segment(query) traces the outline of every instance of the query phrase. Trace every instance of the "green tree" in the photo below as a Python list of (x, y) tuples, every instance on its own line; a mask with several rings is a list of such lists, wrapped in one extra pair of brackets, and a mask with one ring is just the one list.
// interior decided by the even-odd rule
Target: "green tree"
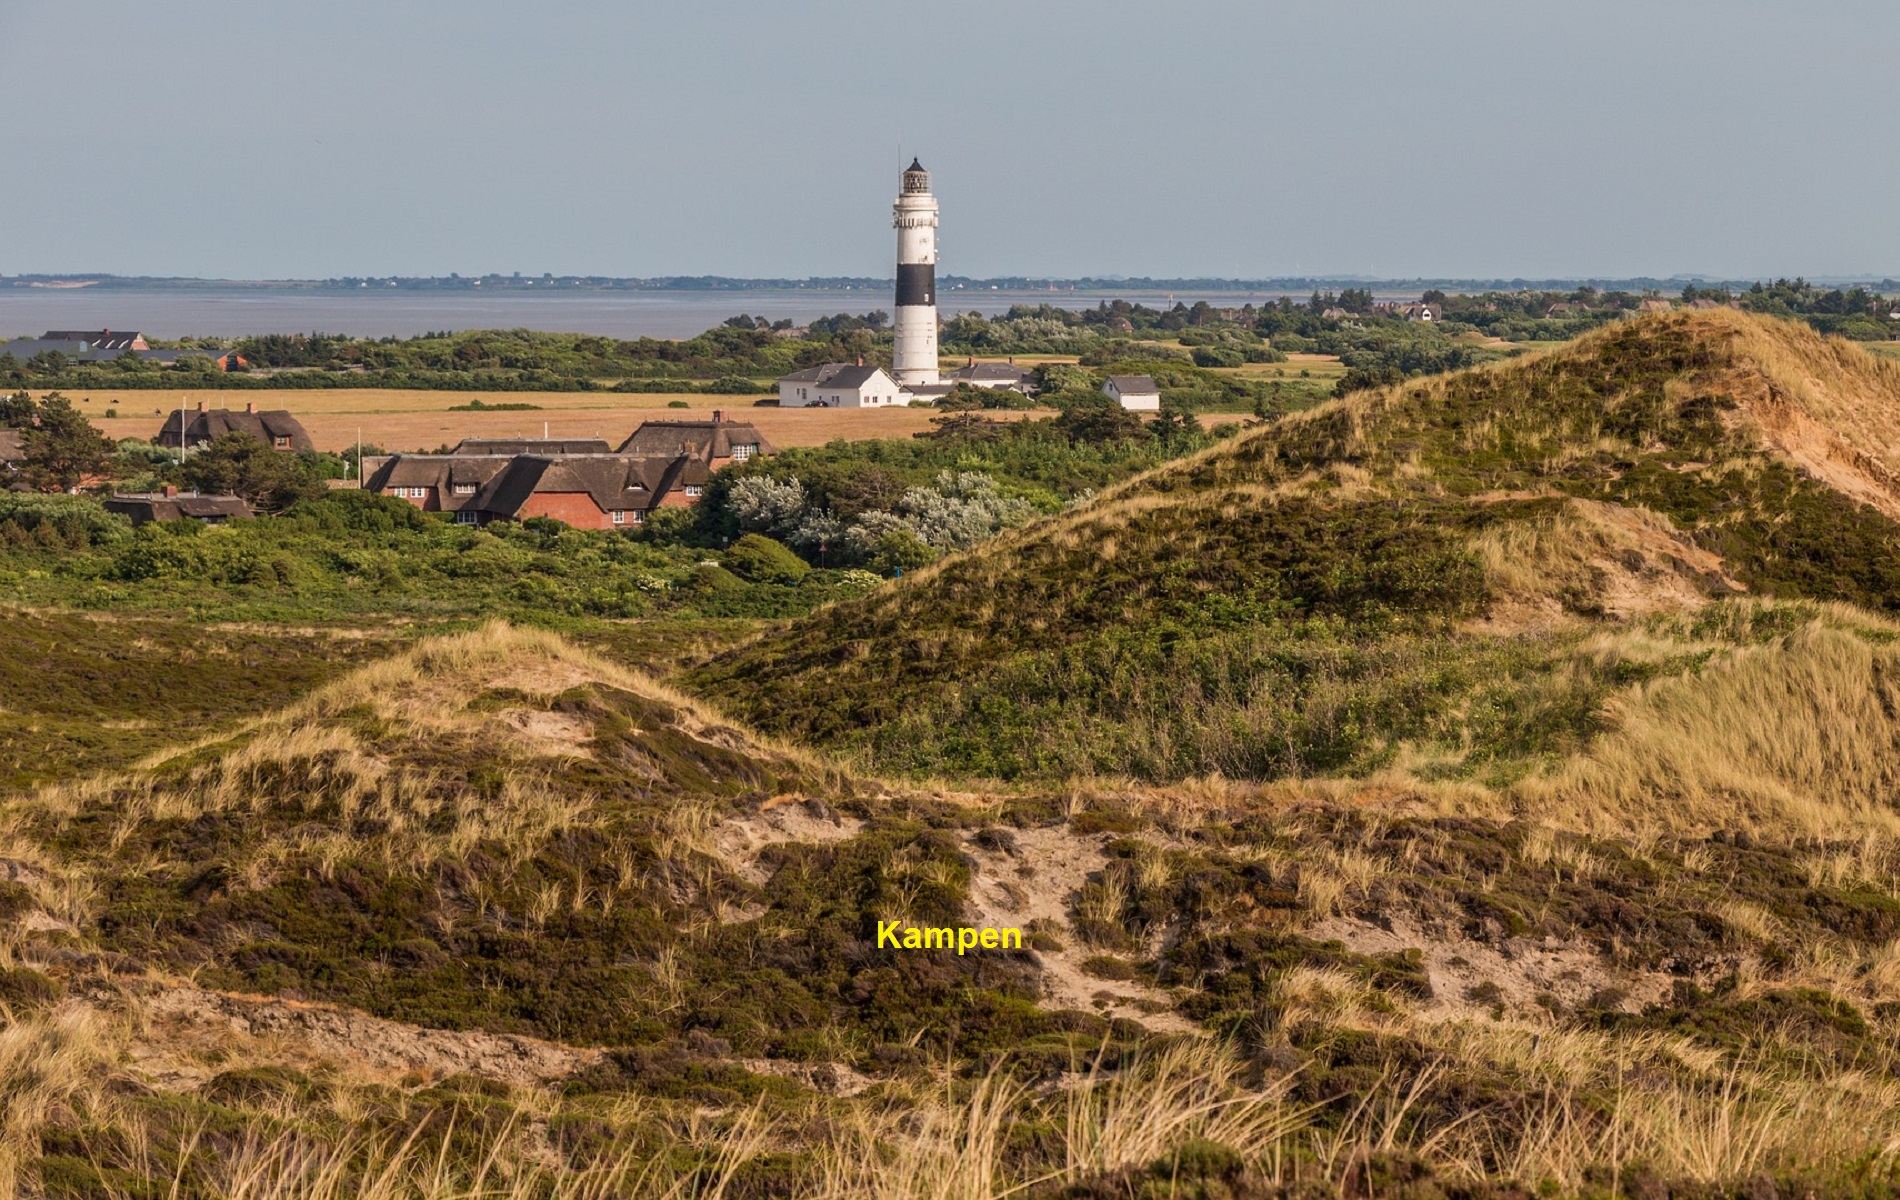
[(1071, 403), (1054, 423), (1055, 428), (1070, 444), (1104, 446), (1123, 442), (1147, 440), (1150, 435), (1146, 426), (1136, 414), (1126, 410), (1116, 401), (1106, 396), (1097, 395)]
[(299, 501), (322, 496), (326, 490), (320, 457), (309, 453), (290, 454), (275, 449), (247, 434), (229, 433), (187, 458), (180, 472), (187, 483), (200, 492), (236, 494), (261, 511), (277, 512)]
[(29, 392), (21, 390), (0, 398), (0, 427), (21, 428), (30, 425), (38, 411), (38, 405)]
[(22, 471), (30, 485), (41, 491), (60, 492), (74, 490), (89, 476), (103, 475), (116, 449), (114, 444), (96, 430), (87, 419), (62, 396), (54, 392), (39, 404), (32, 423), (22, 429)]

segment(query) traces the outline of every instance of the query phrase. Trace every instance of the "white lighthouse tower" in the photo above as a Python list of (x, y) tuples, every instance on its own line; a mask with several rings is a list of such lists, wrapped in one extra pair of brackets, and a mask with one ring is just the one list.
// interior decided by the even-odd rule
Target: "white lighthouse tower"
[(937, 253), (938, 204), (930, 189), (930, 176), (917, 159), (902, 174), (900, 195), (895, 202), (893, 223), (898, 232), (895, 335), (893, 373), (901, 387), (936, 385), (939, 381), (938, 341), (934, 275)]

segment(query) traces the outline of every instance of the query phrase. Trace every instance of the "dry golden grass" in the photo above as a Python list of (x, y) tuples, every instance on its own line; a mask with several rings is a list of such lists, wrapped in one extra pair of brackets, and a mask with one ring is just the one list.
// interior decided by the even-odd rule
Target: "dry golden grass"
[(1563, 768), (1523, 786), (1519, 800), (1544, 818), (1578, 829), (1645, 834), (1685, 834), (1724, 828), (1833, 838), (1900, 831), (1891, 800), (1900, 766), (1900, 651), (1823, 621), (1814, 621), (1785, 638), (1763, 645), (1729, 649), (1698, 672), (1637, 685), (1612, 698), (1607, 715), (1613, 728)]
[[(570, 750), (465, 705), (486, 689), (506, 687), (549, 697), (578, 686), (603, 685), (661, 701), (676, 710), (676, 724), (689, 735), (711, 734), (728, 743), (738, 734), (702, 703), (566, 642), (556, 634), (494, 622), (473, 632), (421, 640), (409, 650), (343, 677), (288, 707), (192, 745), (160, 753), (130, 771), (44, 787), (0, 809), (0, 834), (16, 831), (24, 819), (60, 822), (99, 805), (115, 813), (107, 841), (115, 850), (148, 821), (189, 820), (201, 814), (297, 806), (334, 813), (264, 847), (238, 871), (242, 884), (262, 888), (291, 862), (314, 860), (321, 871), (352, 857), (376, 862), (394, 873), (424, 872), (437, 862), (464, 857), (479, 843), (504, 847), (508, 866), (519, 864), (563, 831), (592, 827), (598, 820), (593, 797), (554, 787), (536, 759)], [(512, 751), (522, 765), (486, 796), (445, 778), (439, 770), (386, 761), (370, 751), (350, 728), (329, 720), (345, 713), (373, 717), (392, 735), (431, 745), (478, 744)], [(29, 885), (42, 912), (79, 930), (89, 926), (99, 894), (82, 867), (46, 865)], [(709, 863), (711, 812), (686, 805), (669, 820), (664, 839), (681, 863)], [(758, 737), (747, 744), (760, 757), (800, 764), (819, 778), (836, 777), (805, 753)], [(612, 904), (617, 892), (544, 896), (540, 906)], [(178, 781), (158, 785), (154, 769), (190, 757), (204, 758)], [(380, 832), (366, 839), (349, 832), (365, 822)], [(22, 853), (21, 861), (42, 863), (45, 856)]]
[[(338, 453), (355, 445), (360, 430), (363, 441), (390, 450), (430, 449), (468, 437), (541, 436), (543, 429), (555, 437), (601, 437), (617, 445), (644, 420), (708, 419), (715, 410), (752, 422), (779, 447), (820, 445), (830, 441), (904, 437), (930, 429), (935, 410), (927, 407), (858, 410), (754, 408), (749, 397), (684, 396), (602, 393), (479, 393), (390, 389), (263, 390), (194, 393), (188, 404), (203, 400), (212, 407), (238, 407), (252, 401), (261, 409), (287, 409), (305, 425), (319, 449)], [(72, 397), (110, 439), (151, 439), (182, 399), (175, 393), (149, 391), (92, 391)], [(538, 411), (448, 411), (476, 398), (488, 404), (529, 403), (540, 406)], [(991, 413), (1002, 420), (1021, 419), (1024, 412)], [(685, 400), (687, 409), (667, 408), (670, 400)], [(111, 406), (122, 415), (108, 420), (102, 415)]]
[(1570, 499), (1561, 512), (1548, 518), (1499, 524), (1474, 537), (1469, 545), (1479, 558), (1496, 600), (1493, 621), (1522, 609), (1560, 612), (1560, 597), (1574, 605), (1586, 600), (1602, 611), (1623, 619), (1655, 612), (1697, 610), (1707, 603), (1712, 592), (1745, 590), (1723, 572), (1721, 558), (1698, 547), (1665, 517), (1646, 509)]
[[(552, 1094), (515, 1090), (516, 1116), (452, 1147), (446, 1127), (407, 1118), (408, 1135), (331, 1133), (273, 1099), (240, 1100), (217, 1140), (197, 1139), (188, 1124), (149, 1125), (112, 1099), (116, 1051), (126, 1032), (116, 1017), (74, 1008), (18, 1022), (0, 1034), (1, 1196), (30, 1190), (39, 1132), (77, 1117), (114, 1120), (144, 1175), (164, 1191), (173, 1179), (229, 1200), (383, 1198), (414, 1200), (722, 1197), (764, 1155), (802, 1149), (810, 1168), (799, 1193), (823, 1200), (988, 1200), (1033, 1186), (1063, 1187), (1167, 1163), (1193, 1141), (1232, 1147), (1262, 1183), (1324, 1193), (1364, 1194), (1363, 1174), (1374, 1155), (1411, 1155), (1449, 1181), (1512, 1180), (1574, 1192), (1601, 1170), (1613, 1178), (1638, 1161), (1667, 1178), (1723, 1185), (1758, 1173), (1890, 1165), (1900, 1144), (1900, 1091), (1871, 1064), (1851, 1070), (1773, 1066), (1773, 1055), (1728, 1057), (1663, 1033), (1622, 1037), (1527, 1023), (1423, 1023), (1394, 1012), (1338, 972), (1292, 972), (1279, 987), (1276, 1028), (1312, 1023), (1379, 1036), (1404, 1032), (1435, 1057), (1412, 1069), (1393, 1062), (1336, 1117), (1288, 1100), (1291, 1076), (1248, 1083), (1241, 1058), (1206, 1040), (1163, 1045), (1116, 1072), (1083, 1063), (1054, 1091), (1031, 1089), (1001, 1065), (969, 1083), (948, 1072), (933, 1085), (899, 1083), (845, 1109), (766, 1112), (755, 1107), (672, 1116), (630, 1098), (604, 1114), (642, 1137), (609, 1142), (575, 1166), (549, 1160), (536, 1127), (561, 1109)], [(1543, 1098), (1525, 1112), (1501, 1105), (1446, 1114), (1432, 1100), (1455, 1062), (1488, 1064), (1519, 1079), (1526, 1094)], [(1046, 1124), (1059, 1155), (1025, 1175), (1009, 1154), (1011, 1131), (1026, 1122)], [(347, 1076), (331, 1080), (323, 1110), (351, 1122), (363, 1113), (361, 1088)]]
[(1330, 382), (1343, 375), (1346, 369), (1337, 356), (1308, 353), (1289, 353), (1284, 363), (1255, 363), (1233, 368), (1211, 368), (1218, 374), (1230, 374), (1251, 378), (1278, 378), (1295, 379), (1302, 378), (1301, 371), (1308, 372), (1306, 377), (1324, 382)]

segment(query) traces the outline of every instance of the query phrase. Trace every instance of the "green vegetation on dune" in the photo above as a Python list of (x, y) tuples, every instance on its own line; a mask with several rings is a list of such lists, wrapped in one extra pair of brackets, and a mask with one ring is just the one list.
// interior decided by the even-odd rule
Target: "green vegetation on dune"
[(116, 618), (17, 609), (4, 612), (5, 636), (0, 638), (0, 790), (125, 766), (167, 746), (194, 739), (282, 704), (349, 669), (390, 653), (397, 643), (393, 632), (366, 636), (358, 631), (210, 625), (156, 615)]
[[(103, 888), (95, 921), (100, 947), (170, 971), (191, 969), (202, 986), (342, 1002), (376, 1015), (440, 1029), (486, 1029), (605, 1046), (654, 1046), (699, 1031), (750, 1057), (820, 1060), (845, 1045), (863, 1068), (1004, 1050), (1045, 1035), (1063, 1063), (1112, 1032), (1104, 1020), (1039, 1011), (1026, 956), (869, 958), (864, 947), (877, 917), (906, 912), (919, 925), (959, 922), (970, 879), (957, 850), (966, 815), (929, 801), (870, 809), (861, 786), (818, 765), (744, 740), (632, 675), (569, 648), (552, 635), (495, 628), (423, 643), (283, 709), (214, 731), (213, 739), (142, 769), (43, 791), (15, 809), (13, 829), (56, 862), (95, 873)], [(768, 849), (769, 879), (747, 879), (716, 851), (714, 829), (785, 795), (822, 797), (855, 836), (835, 845)], [(609, 1072), (589, 1086), (638, 1091), (649, 1085)]]
[[(1900, 368), (1803, 329), (1723, 311), (1628, 321), (1539, 356), (1351, 396), (1214, 441), (1076, 400), (1058, 420), (1002, 428), (967, 412), (924, 439), (806, 449), (727, 471), (701, 501), (635, 534), (581, 533), (543, 522), (472, 531), (360, 493), (301, 498), (271, 521), (136, 532), (83, 496), (0, 496), (0, 583), (40, 607), (10, 611), (0, 669), (0, 1195), (588, 1200), (599, 1197), (1173, 1199), (1892, 1196), (1900, 1184), (1900, 759)], [(1025, 950), (890, 949), (877, 934), (885, 924), (1022, 928)]]
[(382, 617), (456, 621), (506, 614), (545, 622), (679, 613), (707, 617), (786, 617), (876, 585), (875, 577), (838, 570), (813, 573), (790, 585), (732, 580), (732, 588), (707, 588), (700, 577), (708, 549), (611, 532), (575, 530), (545, 519), (475, 529), (422, 513), (405, 501), (343, 490), (298, 503), (281, 515), (210, 528), (188, 521), (132, 527), (125, 519), (105, 513), (93, 497), (0, 497), (0, 583), (25, 602), (114, 610), (182, 612), (224, 619), (309, 621)]
[[(417, 1196), (548, 1196), (688, 1194), (711, 1173), (749, 1197), (936, 1196), (948, 1180), (968, 1194), (1306, 1197), (1347, 1191), (1375, 1171), (1387, 1196), (1607, 1194), (1602, 1177), (1713, 1197), (1742, 1186), (1878, 1196), (1894, 1183), (1900, 1107), (1891, 1093), (1900, 879), (1897, 845), (1850, 821), (1824, 839), (1589, 836), (1529, 821), (1314, 805), (1287, 812), (1211, 782), (1181, 793), (1027, 792), (954, 800), (888, 788), (749, 738), (643, 679), (544, 634), (494, 627), (421, 643), (155, 764), (15, 796), (4, 808), (10, 869), (26, 882), (0, 882), (8, 965), (0, 968), (0, 1166), (42, 1194), (227, 1196), (231, 1175), (303, 1179), (314, 1154), (340, 1160), (299, 1195), (357, 1195), (373, 1170)], [(1063, 913), (1030, 923), (1037, 952), (880, 951), (876, 923), (960, 924), (1013, 890)], [(482, 1043), (465, 1073), (386, 1072), (420, 1050), (417, 1029), (363, 1025), (341, 1052), (299, 1040), (340, 1020), (322, 1001), (438, 1032), (537, 1035), (563, 1044)], [(1043, 979), (1064, 954), (1091, 987), (1134, 990), (1142, 1021), (1051, 1000)], [(540, 1054), (551, 1060), (538, 1084), (505, 1079)], [(1142, 1022), (1166, 1018), (1209, 1038), (1162, 1034)], [(489, 1169), (531, 1190), (475, 1186)]]
[[(1631, 321), (1532, 360), (1397, 387), (1288, 418), (1149, 474), (1070, 514), (1043, 522), (856, 603), (832, 607), (697, 670), (690, 684), (764, 729), (860, 750), (877, 769), (1021, 776), (1116, 773), (1163, 779), (1213, 772), (1251, 778), (1375, 771), (1401, 754), (1438, 763), (1432, 770), (1509, 779), (1589, 738), (1605, 697), (1648, 672), (1696, 661), (1694, 644), (1648, 656), (1641, 667), (1600, 667), (1575, 653), (1577, 633), (1542, 620), (1500, 634), (1472, 624), (1526, 602), (1587, 621), (1620, 602), (1615, 587), (1656, 588), (1703, 598), (1742, 589), (1787, 600), (1847, 600), (1877, 612), (1900, 607), (1900, 523), (1801, 469), (1754, 430), (1792, 402), (1826, 407), (1841, 388), (1874, 389), (1900, 407), (1900, 389), (1867, 358), (1841, 360), (1813, 334), (1725, 313)], [(1811, 396), (1789, 365), (1807, 356), (1835, 389)], [(1549, 553), (1576, 563), (1533, 562), (1509, 548), (1541, 531)]]

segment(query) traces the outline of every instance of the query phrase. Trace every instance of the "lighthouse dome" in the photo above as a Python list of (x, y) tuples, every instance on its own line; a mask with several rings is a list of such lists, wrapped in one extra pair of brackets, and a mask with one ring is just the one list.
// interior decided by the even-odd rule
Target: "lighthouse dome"
[(926, 194), (930, 191), (930, 173), (923, 167), (917, 158), (913, 158), (912, 164), (902, 174), (902, 190), (905, 195)]

